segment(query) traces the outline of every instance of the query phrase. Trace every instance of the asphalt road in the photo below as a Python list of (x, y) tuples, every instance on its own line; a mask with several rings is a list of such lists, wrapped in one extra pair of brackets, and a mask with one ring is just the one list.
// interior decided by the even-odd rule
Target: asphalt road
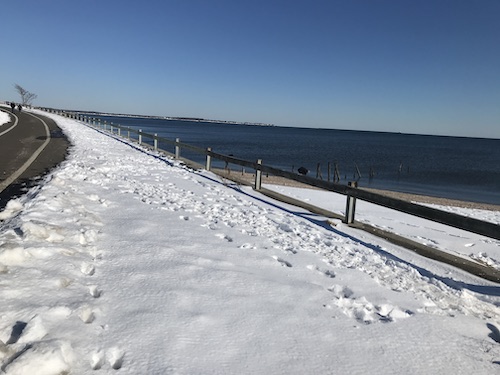
[(24, 194), (51, 170), (65, 159), (69, 143), (67, 139), (54, 121), (44, 116), (23, 111), (19, 112), (17, 108), (13, 113), (6, 107), (0, 107), (1, 111), (11, 114), (11, 122), (0, 126), (0, 209), (4, 208), (8, 201)]

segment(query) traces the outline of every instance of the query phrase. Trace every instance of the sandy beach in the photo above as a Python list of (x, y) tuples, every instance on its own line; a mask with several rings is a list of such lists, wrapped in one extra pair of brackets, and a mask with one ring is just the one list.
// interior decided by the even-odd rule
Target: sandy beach
[[(458, 207), (464, 208), (488, 210), (493, 211), (500, 211), (500, 205), (489, 204), (485, 203), (473, 202), (458, 200), (436, 197), (414, 194), (397, 192), (386, 190), (367, 188), (361, 187), (362, 189), (395, 198), (412, 202)], [(240, 184), (249, 185), (254, 185), (255, 174), (241, 171), (218, 169), (211, 170), (222, 178), (230, 180)], [(292, 180), (281, 177), (262, 174), (262, 184), (270, 184), (295, 187), (318, 189), (315, 187)]]

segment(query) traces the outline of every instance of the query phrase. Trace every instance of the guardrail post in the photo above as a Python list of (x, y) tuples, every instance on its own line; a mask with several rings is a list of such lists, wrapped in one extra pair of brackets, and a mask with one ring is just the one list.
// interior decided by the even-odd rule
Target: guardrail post
[(158, 144), (157, 133), (154, 133), (155, 138), (154, 139), (154, 150), (156, 151), (158, 148)]
[(121, 137), (121, 128), (117, 128), (118, 132), (118, 136)]
[[(345, 214), (345, 218), (344, 222), (348, 224), (352, 224), (354, 222), (355, 214), (356, 202), (356, 198), (351, 196), (347, 193), (347, 198)], [(358, 185), (357, 181), (349, 181), (347, 186), (356, 188), (359, 186)]]
[(176, 138), (175, 149), (175, 159), (179, 159), (180, 155), (180, 148), (178, 144), (180, 141), (180, 139), (178, 138)]
[(205, 169), (208, 171), (212, 170), (211, 169), (211, 155), (208, 153), (212, 150), (209, 146), (209, 148), (207, 148), (207, 152), (208, 152), (206, 156), (206, 164)]
[(142, 129), (139, 129), (138, 136), (138, 142), (140, 146), (142, 143)]
[[(256, 169), (255, 182), (254, 188), (255, 190), (259, 190), (261, 189), (262, 179), (262, 172), (260, 169)], [(258, 159), (257, 162), (258, 166), (262, 164), (262, 159)]]

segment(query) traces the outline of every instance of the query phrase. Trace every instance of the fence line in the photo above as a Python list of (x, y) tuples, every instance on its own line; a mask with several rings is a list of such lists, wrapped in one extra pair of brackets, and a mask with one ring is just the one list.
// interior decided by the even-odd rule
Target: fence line
[[(123, 126), (110, 124), (110, 132), (114, 134), (115, 128), (120, 134), (122, 130), (126, 130), (130, 140), (130, 133), (138, 135), (138, 143), (142, 144), (142, 137), (151, 139), (156, 150), (159, 142), (173, 146), (175, 158), (180, 159), (181, 149), (186, 149), (205, 156), (206, 160), (205, 169), (210, 170), (213, 158), (228, 163), (250, 168), (256, 171), (254, 189), (258, 191), (261, 187), (261, 173), (267, 173), (347, 196), (344, 222), (351, 225), (355, 219), (355, 203), (358, 199), (401, 212), (481, 235), (500, 240), (500, 225), (444, 211), (430, 207), (390, 197), (358, 188), (356, 183), (345, 185), (286, 171), (262, 164), (262, 160), (253, 162), (217, 153), (210, 148), (206, 149), (180, 142), (179, 138), (172, 140)], [(96, 121), (92, 118), (76, 113), (44, 108), (41, 109), (81, 121), (102, 129), (106, 130), (107, 122)]]

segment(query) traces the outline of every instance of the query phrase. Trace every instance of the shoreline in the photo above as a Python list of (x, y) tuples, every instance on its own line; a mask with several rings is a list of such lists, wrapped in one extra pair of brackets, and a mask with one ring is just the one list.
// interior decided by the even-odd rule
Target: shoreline
[(417, 194), (397, 192), (388, 190), (384, 190), (371, 188), (362, 188), (363, 190), (372, 191), (372, 192), (391, 197), (408, 201), (421, 203), (428, 204), (434, 204), (438, 205), (472, 209), (478, 209), (492, 211), (500, 211), (500, 205), (491, 204), (487, 203), (475, 202), (446, 198), (429, 196)]
[[(386, 196), (411, 202), (426, 204), (432, 204), (444, 206), (448, 206), (471, 209), (476, 209), (492, 211), (500, 211), (500, 205), (486, 203), (466, 201), (446, 198), (429, 196), (409, 193), (398, 192), (387, 190), (360, 187), (361, 189)], [(232, 170), (228, 171), (221, 169), (214, 169), (211, 171), (223, 179), (227, 179), (242, 184), (251, 186), (254, 184), (255, 174), (246, 172)], [(292, 180), (280, 177), (262, 174), (262, 183), (266, 184), (313, 189), (318, 189), (318, 188)]]

